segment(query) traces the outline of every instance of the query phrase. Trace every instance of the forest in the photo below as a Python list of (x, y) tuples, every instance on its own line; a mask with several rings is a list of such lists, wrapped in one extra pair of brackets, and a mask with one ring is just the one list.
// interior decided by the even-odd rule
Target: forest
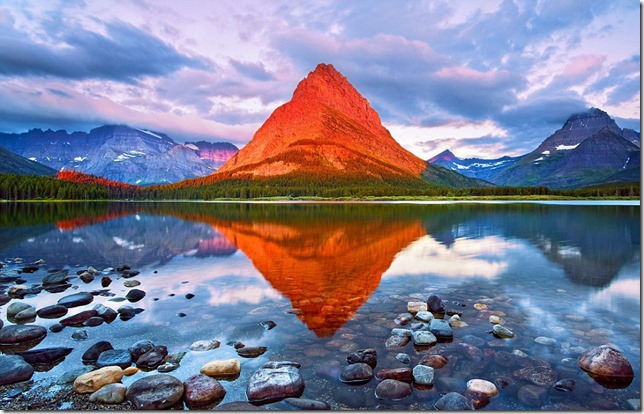
[(374, 197), (397, 198), (447, 198), (508, 197), (599, 198), (640, 198), (640, 183), (619, 183), (575, 189), (550, 189), (546, 187), (497, 187), (455, 188), (435, 186), (416, 180), (385, 181), (345, 178), (341, 179), (335, 178), (314, 177), (303, 175), (291, 175), (267, 179), (245, 180), (228, 179), (199, 186), (187, 186), (179, 184), (144, 187), (124, 184), (85, 174), (68, 172), (64, 174), (59, 174), (58, 178), (4, 174), (0, 174), (0, 199), (5, 200), (178, 200), (255, 199), (278, 198), (290, 199), (303, 198), (360, 199)]

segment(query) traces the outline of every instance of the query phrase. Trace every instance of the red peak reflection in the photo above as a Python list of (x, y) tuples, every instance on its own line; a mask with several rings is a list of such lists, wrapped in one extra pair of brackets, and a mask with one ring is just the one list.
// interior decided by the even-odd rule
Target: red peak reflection
[(219, 221), (213, 225), (236, 246), (243, 251), (257, 269), (273, 287), (290, 300), (294, 308), (300, 309), (299, 319), (319, 337), (332, 336), (336, 330), (343, 326), (366, 301), (379, 284), (382, 274), (388, 269), (397, 253), (425, 233), (419, 221), (376, 220), (332, 221), (281, 224), (256, 222), (227, 222)]

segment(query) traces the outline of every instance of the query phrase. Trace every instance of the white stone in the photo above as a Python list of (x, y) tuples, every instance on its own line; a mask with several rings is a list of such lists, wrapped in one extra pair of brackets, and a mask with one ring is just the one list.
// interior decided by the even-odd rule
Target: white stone
[(557, 342), (557, 340), (553, 338), (542, 336), (540, 336), (536, 338), (535, 337), (534, 342), (544, 345), (555, 345)]
[(408, 302), (407, 305), (407, 309), (409, 313), (414, 314), (415, 314), (421, 311), (426, 311), (428, 310), (427, 305), (427, 303), (423, 302)]
[(499, 316), (495, 315), (491, 315), (489, 318), (489, 322), (493, 324), (503, 324), (504, 322)]
[(498, 390), (496, 386), (491, 382), (486, 380), (480, 379), (473, 379), (467, 382), (467, 390), (475, 391), (483, 393), (489, 397), (492, 397), (498, 394)]
[(422, 365), (418, 365), (413, 368), (412, 374), (413, 373), (414, 382), (421, 385), (432, 385), (434, 380), (434, 368), (428, 366)]

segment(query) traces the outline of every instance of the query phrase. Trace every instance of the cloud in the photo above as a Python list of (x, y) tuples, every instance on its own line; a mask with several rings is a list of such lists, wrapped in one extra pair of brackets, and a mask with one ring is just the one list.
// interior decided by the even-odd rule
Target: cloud
[(262, 63), (243, 63), (238, 61), (234, 59), (230, 59), (229, 61), (232, 67), (244, 76), (251, 78), (258, 81), (262, 81), (275, 80), (274, 76), (268, 72)]
[(4, 45), (0, 50), (0, 74), (7, 76), (39, 76), (69, 79), (106, 79), (133, 83), (136, 79), (147, 76), (164, 76), (183, 67), (207, 67), (206, 63), (202, 60), (181, 54), (162, 40), (142, 31), (127, 23), (117, 21), (103, 24), (104, 34), (88, 30), (79, 26), (74, 27), (60, 26), (54, 29), (49, 28), (52, 41), (34, 40), (29, 35), (8, 24), (0, 26), (0, 43)]

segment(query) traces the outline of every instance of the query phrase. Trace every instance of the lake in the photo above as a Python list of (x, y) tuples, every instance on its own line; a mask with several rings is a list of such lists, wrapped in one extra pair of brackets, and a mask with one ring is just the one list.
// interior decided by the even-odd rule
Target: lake
[[(302, 397), (327, 402), (332, 409), (430, 409), (441, 396), (452, 391), (463, 393), (470, 378), (493, 382), (499, 391), (482, 410), (582, 410), (587, 409), (622, 410), (640, 407), (640, 202), (434, 203), (149, 203), (0, 203), (0, 255), (3, 277), (40, 260), (37, 270), (0, 283), (0, 298), (17, 283), (38, 288), (49, 270), (68, 269), (71, 277), (91, 266), (99, 271), (92, 280), (73, 277), (66, 287), (33, 292), (14, 299), (40, 309), (76, 292), (93, 292), (93, 303), (70, 309), (68, 316), (101, 304), (116, 310), (125, 304), (141, 310), (133, 318), (93, 327), (66, 327), (58, 333), (50, 332), (34, 349), (53, 347), (74, 348), (63, 361), (35, 370), (34, 383), (0, 386), (0, 408), (11, 409), (18, 400), (36, 402), (31, 408), (38, 409), (42, 395), (60, 395), (60, 385), (41, 393), (64, 373), (83, 366), (81, 356), (95, 342), (107, 339), (115, 349), (126, 349), (143, 338), (167, 347), (169, 354), (187, 352), (172, 375), (184, 382), (209, 361), (236, 358), (242, 363), (239, 377), (221, 383), (227, 391), (222, 403), (246, 400), (245, 388), (252, 374), (268, 361), (296, 361), (306, 386)], [(374, 373), (386, 368), (414, 368), (426, 355), (441, 354), (448, 364), (435, 370), (434, 386), (414, 385), (411, 395), (399, 400), (376, 398), (377, 377), (356, 386), (339, 381), (349, 353), (373, 347), (379, 355)], [(448, 314), (460, 314), (460, 321), (453, 321), (453, 338), (427, 347), (390, 339), (393, 328), (424, 329), (417, 319), (403, 326), (399, 317), (407, 312), (409, 302), (426, 302), (430, 295), (440, 296)], [(606, 343), (621, 351), (636, 372), (632, 383), (616, 388), (600, 385), (576, 364), (582, 352)], [(268, 348), (256, 358), (239, 357), (234, 343)], [(496, 315), (515, 337), (502, 339), (492, 334), (491, 316)], [(219, 340), (220, 347), (206, 351), (189, 350), (194, 341)], [(146, 297), (130, 302), (124, 298), (136, 280)], [(549, 384), (540, 384), (524, 367), (550, 375)], [(49, 328), (60, 320), (39, 318), (27, 322)], [(60, 398), (55, 408), (81, 408), (69, 398)], [(554, 381), (572, 379), (570, 392), (554, 388)], [(140, 274), (132, 277), (118, 273), (116, 268), (125, 264)], [(122, 379), (126, 385), (154, 372), (140, 372)], [(262, 406), (268, 409), (290, 409), (285, 401)], [(11, 324), (7, 317), (8, 303), (0, 308), (0, 316), (6, 326)], [(73, 339), (71, 335), (85, 329), (87, 339)]]

